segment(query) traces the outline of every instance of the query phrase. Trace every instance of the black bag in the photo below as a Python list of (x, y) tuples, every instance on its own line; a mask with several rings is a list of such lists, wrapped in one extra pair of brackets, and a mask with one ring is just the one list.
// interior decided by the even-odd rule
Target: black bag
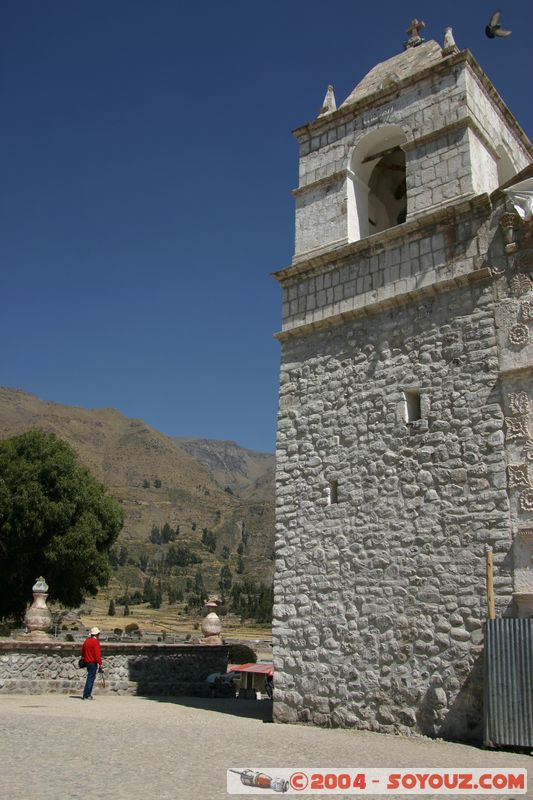
[(86, 663), (82, 657), (80, 657), (78, 664), (79, 668), (82, 669), (86, 667)]

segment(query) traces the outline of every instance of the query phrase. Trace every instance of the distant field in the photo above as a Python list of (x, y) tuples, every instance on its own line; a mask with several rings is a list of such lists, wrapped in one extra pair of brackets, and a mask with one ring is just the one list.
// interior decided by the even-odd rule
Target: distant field
[[(104, 633), (112, 634), (115, 628), (125, 629), (126, 624), (136, 623), (143, 634), (175, 637), (179, 640), (189, 639), (194, 640), (202, 637), (201, 627), (202, 615), (185, 615), (183, 611), (184, 603), (180, 603), (170, 606), (164, 603), (161, 608), (156, 610), (145, 604), (130, 606), (130, 615), (124, 618), (122, 606), (117, 607), (117, 615), (108, 616), (108, 603), (97, 598), (86, 604), (80, 616), (81, 622), (85, 629), (96, 626)], [(272, 633), (270, 625), (262, 625), (251, 623), (242, 624), (233, 617), (221, 617), (222, 635), (226, 640), (249, 642), (258, 655), (259, 659), (271, 658), (271, 648), (263, 643), (270, 640)]]

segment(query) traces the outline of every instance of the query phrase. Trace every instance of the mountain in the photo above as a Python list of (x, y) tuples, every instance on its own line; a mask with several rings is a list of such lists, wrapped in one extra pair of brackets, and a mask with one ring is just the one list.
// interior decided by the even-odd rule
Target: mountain
[[(114, 409), (86, 409), (42, 401), (33, 395), (14, 389), (0, 388), (0, 438), (7, 438), (34, 429), (55, 434), (74, 448), (81, 461), (122, 505), (125, 512), (125, 524), (117, 544), (127, 550), (128, 558), (117, 578), (130, 589), (142, 586), (148, 560), (152, 565), (163, 564), (169, 544), (157, 544), (150, 540), (151, 530), (167, 524), (178, 533), (173, 544), (187, 546), (201, 561), (201, 570), (206, 589), (217, 592), (221, 568), (227, 565), (237, 578), (246, 577), (269, 584), (273, 571), (274, 509), (273, 498), (273, 455), (247, 451), (234, 443), (191, 439), (181, 440), (166, 436), (140, 420), (128, 418)], [(187, 579), (184, 574), (176, 577), (178, 585)], [(211, 547), (206, 546), (206, 530), (210, 535)]]
[(178, 445), (189, 453), (196, 461), (204, 466), (221, 486), (228, 488), (235, 494), (245, 499), (259, 501), (272, 501), (274, 490), (275, 454), (252, 451), (241, 447), (233, 441), (185, 438), (174, 438)]

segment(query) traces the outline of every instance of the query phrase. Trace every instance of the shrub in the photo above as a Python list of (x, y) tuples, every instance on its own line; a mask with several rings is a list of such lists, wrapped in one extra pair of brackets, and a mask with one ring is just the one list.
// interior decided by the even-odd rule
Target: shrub
[(137, 623), (133, 622), (128, 624), (125, 627), (125, 632), (130, 635), (139, 633), (140, 631), (139, 626)]
[(239, 643), (229, 645), (228, 659), (230, 663), (238, 664), (251, 663), (257, 663), (257, 655), (253, 649), (247, 645)]

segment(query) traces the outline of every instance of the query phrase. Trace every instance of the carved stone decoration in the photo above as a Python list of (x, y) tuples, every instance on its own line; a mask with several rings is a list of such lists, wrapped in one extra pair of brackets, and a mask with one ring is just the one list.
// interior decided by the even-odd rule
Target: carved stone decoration
[(48, 596), (48, 586), (42, 576), (37, 579), (35, 584), (32, 588), (33, 596), (33, 603), (26, 613), (24, 620), (28, 632), (27, 636), (33, 640), (38, 641), (48, 641), (51, 637), (48, 632), (52, 627), (52, 619), (50, 611), (45, 603)]
[(523, 415), (529, 413), (530, 409), (530, 404), (527, 392), (522, 391), (515, 393), (509, 393), (507, 396), (510, 410), (512, 414), (519, 415)]
[(521, 296), (527, 294), (531, 290), (532, 284), (530, 278), (526, 275), (522, 273), (515, 275), (510, 279), (509, 283), (511, 291), (515, 296)]
[(533, 300), (523, 300), (520, 307), (521, 311), (521, 317), (524, 322), (533, 320)]
[(522, 536), (526, 537), (533, 538), (533, 528), (520, 528), (519, 530), (518, 528), (516, 535), (518, 536)]
[(533, 461), (533, 442), (527, 442), (524, 450), (527, 461)]
[(514, 488), (531, 487), (527, 463), (522, 465), (508, 465), (508, 478), (509, 488)]
[(506, 243), (505, 249), (508, 254), (516, 251), (517, 246), (514, 240), (516, 230), (520, 223), (520, 217), (515, 213), (505, 212), (500, 219), (500, 225), (503, 231)]
[(533, 511), (533, 489), (527, 489), (521, 493), (519, 502), (521, 510), (531, 512), (529, 511)]
[(526, 325), (521, 323), (517, 323), (510, 328), (509, 335), (509, 342), (514, 346), (523, 347), (529, 343), (529, 330)]
[(530, 434), (528, 424), (528, 417), (524, 416), (520, 417), (505, 417), (506, 435), (506, 440), (528, 439)]
[(491, 277), (495, 278), (499, 278), (503, 276), (504, 275), (506, 271), (505, 267), (492, 267), (490, 266), (488, 267)]

